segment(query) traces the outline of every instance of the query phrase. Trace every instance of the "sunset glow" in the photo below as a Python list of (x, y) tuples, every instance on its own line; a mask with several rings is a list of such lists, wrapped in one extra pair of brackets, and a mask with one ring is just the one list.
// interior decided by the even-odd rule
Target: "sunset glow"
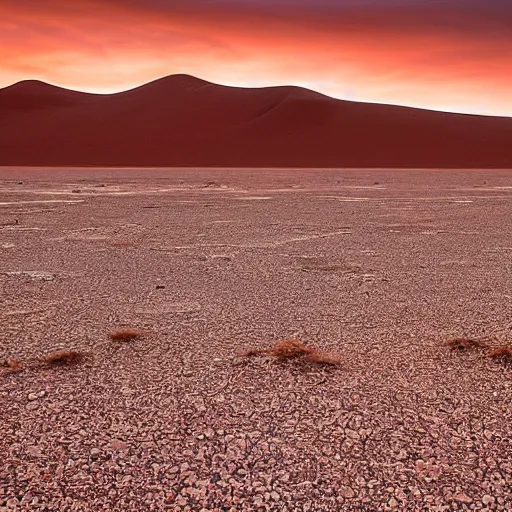
[(501, 0), (471, 0), (465, 1), (373, 0), (258, 0), (132, 0), (126, 1), (72, 0), (3, 0), (0, 5), (0, 88), (25, 79), (37, 79), (79, 90), (107, 93), (124, 90), (166, 75), (186, 73), (220, 84), (241, 86), (300, 85), (341, 99), (406, 105), (441, 110), (496, 115), (512, 116), (512, 3)]

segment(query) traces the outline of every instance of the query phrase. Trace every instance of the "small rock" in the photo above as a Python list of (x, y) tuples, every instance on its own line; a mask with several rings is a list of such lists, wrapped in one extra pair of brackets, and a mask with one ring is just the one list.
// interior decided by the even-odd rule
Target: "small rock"
[(472, 503), (473, 500), (470, 497), (463, 493), (457, 493), (453, 495), (453, 499), (459, 502), (466, 503)]
[(27, 454), (33, 457), (39, 458), (42, 457), (42, 453), (39, 447), (32, 445), (33, 446), (28, 446), (26, 450)]
[(156, 289), (158, 290), (159, 289), (165, 289), (165, 285), (156, 285)]
[(342, 486), (340, 489), (340, 491), (341, 495), (345, 498), (350, 499), (355, 497), (355, 493), (353, 489), (347, 486)]
[(18, 499), (16, 498), (10, 498), (6, 503), (7, 507), (7, 510), (12, 509), (18, 509), (19, 504), (20, 504)]
[(492, 496), (488, 495), (484, 495), (482, 498), (482, 503), (486, 505), (488, 505), (494, 503), (495, 500)]
[(397, 508), (399, 504), (398, 501), (393, 498), (391, 498), (388, 502), (389, 507), (393, 508)]
[(37, 399), (38, 398), (38, 394), (36, 393), (30, 393), (28, 396), (28, 400), (31, 401), (33, 401)]
[(126, 450), (127, 446), (126, 442), (116, 439), (115, 439), (111, 441), (110, 446), (111, 449), (117, 451), (121, 451)]
[(211, 258), (213, 260), (230, 261), (233, 259), (230, 256), (226, 255), (212, 255)]
[(358, 432), (351, 429), (345, 429), (345, 433), (347, 436), (348, 437), (352, 439), (357, 440), (361, 437), (360, 436)]
[(90, 454), (92, 458), (98, 458), (102, 451), (97, 448), (93, 448), (90, 450)]

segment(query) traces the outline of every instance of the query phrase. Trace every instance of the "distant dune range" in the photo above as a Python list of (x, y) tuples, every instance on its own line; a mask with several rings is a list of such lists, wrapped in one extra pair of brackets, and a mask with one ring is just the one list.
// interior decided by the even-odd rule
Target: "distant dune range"
[(278, 87), (251, 89), (218, 86), (187, 75), (173, 75), (119, 94), (99, 95), (71, 91), (36, 81), (25, 81), (0, 90), (0, 165), (59, 166), (176, 166), (271, 167), (498, 168), (512, 168), (512, 119), (443, 113), (402, 107), (341, 101), (299, 87)]

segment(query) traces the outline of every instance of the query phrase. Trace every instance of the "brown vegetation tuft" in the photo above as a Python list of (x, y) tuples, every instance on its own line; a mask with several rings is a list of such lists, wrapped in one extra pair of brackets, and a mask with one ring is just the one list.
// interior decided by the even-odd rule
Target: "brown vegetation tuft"
[(43, 358), (43, 362), (50, 366), (68, 366), (77, 365), (81, 363), (85, 360), (85, 355), (82, 353), (77, 351), (64, 349), (49, 354)]
[(304, 359), (309, 362), (321, 365), (338, 365), (342, 364), (342, 360), (337, 354), (333, 354), (326, 352), (317, 351), (313, 351), (312, 353), (306, 355)]
[(301, 357), (312, 354), (314, 350), (310, 347), (305, 346), (301, 341), (293, 339), (288, 340), (282, 340), (277, 342), (274, 347), (267, 352), (269, 355), (278, 359), (291, 359)]
[(501, 346), (490, 350), (487, 355), (491, 358), (498, 361), (502, 362), (506, 364), (512, 364), (512, 346)]
[(129, 328), (121, 328), (123, 329), (118, 329), (111, 332), (110, 335), (111, 340), (119, 342), (123, 342), (132, 341), (140, 338), (143, 336), (143, 332), (137, 329)]
[(477, 349), (482, 347), (481, 343), (477, 339), (467, 338), (462, 337), (460, 338), (453, 338), (446, 341), (445, 345), (449, 347), (453, 350), (468, 350)]
[(23, 367), (19, 361), (15, 359), (8, 359), (4, 361), (3, 361), (0, 366), (4, 369), (5, 373), (14, 373), (18, 372), (23, 371)]
[(263, 355), (271, 357), (281, 361), (296, 359), (317, 364), (336, 365), (341, 364), (341, 360), (337, 355), (319, 351), (315, 348), (304, 345), (300, 340), (292, 339), (278, 341), (271, 349), (252, 349), (245, 352), (242, 356), (249, 357)]

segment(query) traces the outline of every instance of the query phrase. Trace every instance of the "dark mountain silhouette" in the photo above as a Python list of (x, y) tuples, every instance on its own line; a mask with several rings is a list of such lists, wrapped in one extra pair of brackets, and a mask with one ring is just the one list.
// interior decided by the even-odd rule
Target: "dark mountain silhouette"
[(122, 93), (107, 95), (90, 94), (67, 90), (37, 81), (25, 81), (0, 90), (0, 165), (91, 166), (170, 166), (321, 167), (512, 168), (512, 118), (506, 118), (453, 114), (395, 106), (340, 101), (300, 87), (276, 87), (253, 89), (220, 86), (186, 75), (173, 75)]

